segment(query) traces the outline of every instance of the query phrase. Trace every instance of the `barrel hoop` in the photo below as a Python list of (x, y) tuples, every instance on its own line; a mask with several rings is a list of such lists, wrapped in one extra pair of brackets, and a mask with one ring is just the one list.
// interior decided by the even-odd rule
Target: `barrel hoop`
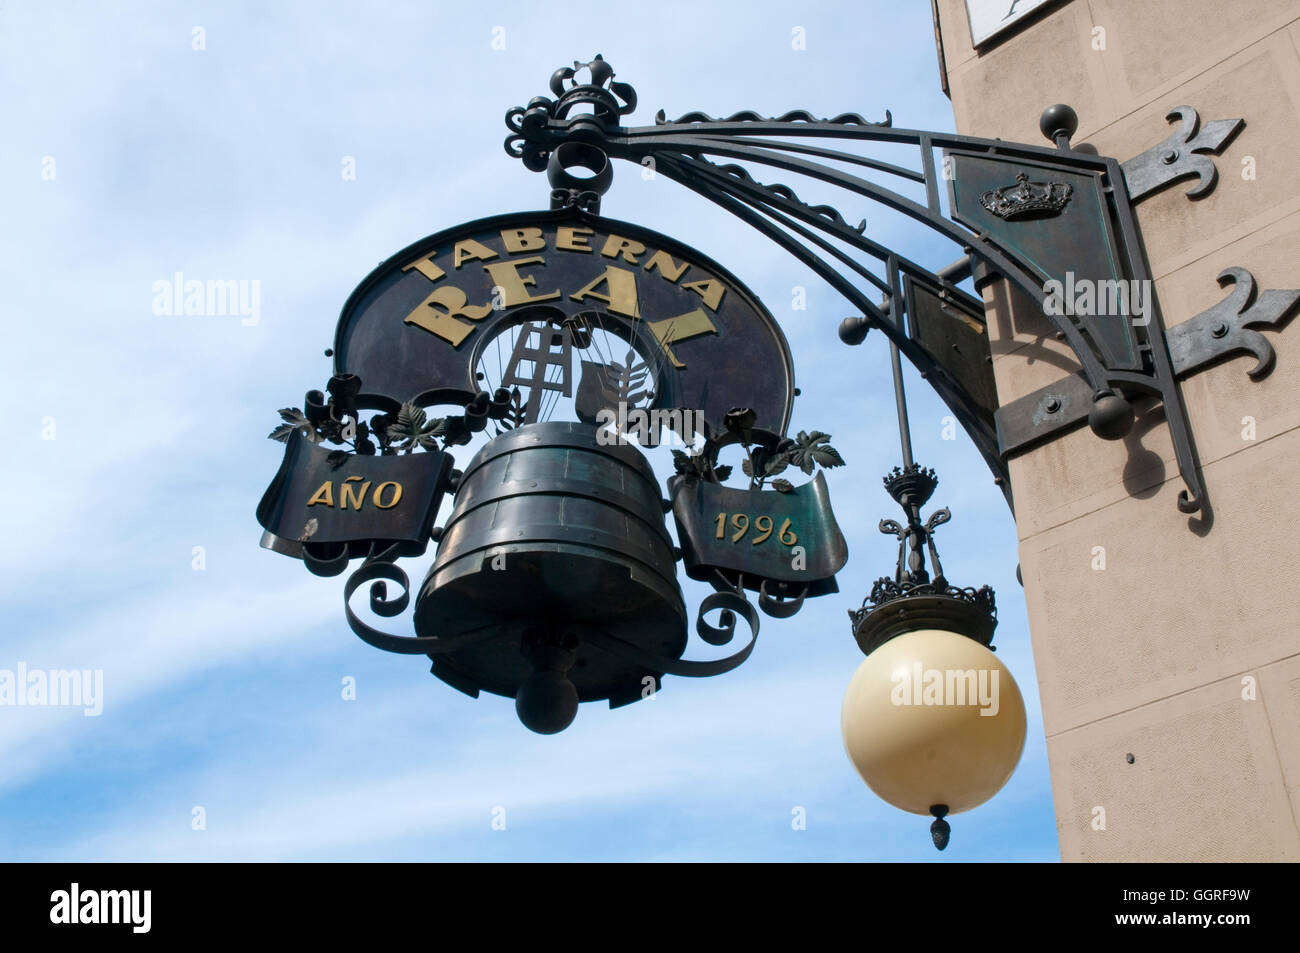
[(484, 491), (492, 494), (475, 500), (474, 484), (462, 484), (462, 491), (457, 497), (455, 506), (448, 519), (444, 533), (471, 512), (494, 502), (518, 497), (557, 496), (588, 499), (607, 505), (618, 512), (629, 515), (660, 537), (671, 547), (673, 543), (662, 518), (662, 510), (656, 505), (652, 515), (660, 518), (653, 522), (644, 515), (645, 501), (637, 499), (628, 494), (589, 482), (565, 479), (512, 481), (491, 486)]
[(431, 577), (466, 557), (507, 546), (529, 545), (539, 543), (563, 544), (574, 549), (597, 550), (615, 555), (644, 566), (680, 593), (680, 588), (676, 578), (676, 566), (670, 549), (663, 553), (666, 572), (657, 568), (653, 561), (643, 558), (642, 553), (627, 550), (627, 538), (603, 531), (587, 530), (580, 534), (558, 535), (554, 524), (538, 524), (494, 529), (476, 537), (473, 547), (450, 555), (444, 560), (441, 546), (430, 573)]
[[(547, 422), (542, 424), (525, 425), (495, 438), (485, 446), (472, 458), (464, 471), (462, 482), (472, 473), (488, 462), (506, 454), (528, 450), (548, 449), (553, 447), (576, 449), (598, 454), (635, 469), (650, 483), (657, 486), (656, 476), (647, 459), (632, 444), (600, 444), (595, 441), (595, 426), (584, 424), (581, 430), (571, 430), (565, 421), (562, 427), (555, 427), (556, 422)], [(532, 429), (549, 428), (545, 434)]]

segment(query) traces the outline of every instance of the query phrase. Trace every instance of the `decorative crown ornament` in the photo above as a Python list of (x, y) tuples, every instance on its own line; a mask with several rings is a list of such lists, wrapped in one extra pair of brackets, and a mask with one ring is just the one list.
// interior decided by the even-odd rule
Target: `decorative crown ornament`
[(894, 467), (892, 471), (883, 478), (883, 482), (891, 497), (902, 506), (906, 507), (910, 506), (921, 507), (929, 500), (938, 484), (938, 479), (935, 470), (924, 468), (914, 463), (904, 468)]
[(1020, 171), (1016, 177), (1016, 184), (984, 192), (980, 199), (981, 204), (990, 212), (1003, 220), (1012, 221), (1053, 216), (1059, 213), (1069, 201), (1073, 190), (1071, 185), (1063, 183), (1030, 182), (1026, 172)]
[[(628, 114), (635, 109), (637, 101), (636, 92), (630, 84), (613, 82), (614, 70), (598, 53), (592, 61), (584, 63), (575, 60), (573, 67), (562, 67), (554, 72), (549, 83), (551, 91), (557, 98), (553, 111), (555, 118), (565, 118), (574, 107), (581, 104), (591, 106), (598, 119), (615, 124), (620, 116)], [(591, 81), (583, 85), (574, 76), (584, 68), (588, 71)]]

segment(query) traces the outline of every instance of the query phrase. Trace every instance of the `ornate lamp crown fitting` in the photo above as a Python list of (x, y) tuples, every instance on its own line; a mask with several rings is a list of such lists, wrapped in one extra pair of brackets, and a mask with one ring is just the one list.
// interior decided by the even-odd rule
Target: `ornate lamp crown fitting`
[(932, 468), (923, 468), (917, 464), (911, 464), (904, 468), (894, 467), (892, 471), (883, 478), (883, 482), (890, 495), (896, 502), (905, 507), (912, 505), (919, 507), (924, 505), (930, 498), (938, 484), (938, 477)]

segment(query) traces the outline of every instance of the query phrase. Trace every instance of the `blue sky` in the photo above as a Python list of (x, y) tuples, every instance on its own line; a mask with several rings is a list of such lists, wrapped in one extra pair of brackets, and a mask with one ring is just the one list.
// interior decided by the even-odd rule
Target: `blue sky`
[[(553, 69), (600, 52), (641, 97), (634, 125), (692, 110), (885, 114), (907, 128), (952, 129), (951, 107), (940, 91), (928, 3), (774, 4), (544, 5), (532, 3), (152, 4), (124, 0), (94, 4), (5, 3), (0, 11), (5, 338), (0, 364), (8, 381), (2, 667), (103, 669), (103, 714), (58, 708), (0, 707), (0, 858), (36, 860), (1058, 860), (1059, 852), (1011, 515), (969, 440), (942, 440), (944, 406), (908, 368), (916, 459), (940, 472), (934, 504), (954, 510), (937, 537), (949, 579), (998, 590), (998, 651), (1026, 695), (1029, 735), (1017, 774), (989, 805), (954, 818), (952, 846), (938, 855), (921, 818), (894, 810), (866, 790), (843, 753), (839, 701), (860, 657), (844, 615), (893, 564), (897, 543), (875, 531), (880, 517), (896, 517), (879, 477), (899, 461), (886, 345), (878, 333), (851, 351), (835, 335), (847, 304), (778, 249), (683, 188), (618, 167), (602, 212), (665, 232), (720, 260), (765, 301), (788, 334), (802, 391), (791, 428), (829, 431), (850, 466), (827, 475), (851, 554), (839, 588), (787, 621), (766, 618), (755, 655), (737, 671), (706, 681), (668, 678), (658, 698), (614, 711), (587, 704), (566, 733), (542, 738), (521, 727), (508, 698), (468, 699), (430, 676), (426, 660), (378, 653), (351, 635), (342, 616), (342, 578), (315, 579), (297, 562), (259, 548), (254, 509), (283, 452), (265, 437), (283, 408), (326, 381), (335, 319), (350, 290), (381, 260), (420, 237), (483, 215), (545, 207), (546, 181), (503, 153), (504, 111), (542, 94)], [(152, 285), (180, 271), (188, 278), (258, 281), (260, 317), (155, 315)], [(959, 251), (886, 209), (838, 202), (847, 221), (868, 220), (868, 235), (936, 269)], [(342, 700), (341, 679), (356, 678), (357, 700)], [(808, 310), (791, 310), (797, 286), (806, 287)], [(506, 830), (491, 829), (495, 807), (506, 808)], [(205, 809), (206, 830), (191, 829), (194, 807)], [(418, 583), (433, 554), (407, 567)], [(806, 830), (791, 828), (794, 808), (806, 809)], [(345, 156), (355, 158), (355, 181), (340, 175)], [(832, 196), (796, 185), (805, 200)], [(689, 656), (714, 652), (693, 639)]]

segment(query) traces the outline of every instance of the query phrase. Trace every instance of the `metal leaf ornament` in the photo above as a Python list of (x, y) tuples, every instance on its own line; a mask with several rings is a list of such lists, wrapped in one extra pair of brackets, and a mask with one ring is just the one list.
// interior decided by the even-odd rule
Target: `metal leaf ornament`
[(814, 431), (810, 434), (801, 430), (795, 439), (793, 446), (786, 451), (790, 463), (799, 467), (806, 475), (811, 475), (816, 467), (831, 468), (846, 465), (838, 451), (829, 444), (830, 435), (819, 431)]
[(437, 449), (437, 437), (443, 433), (445, 422), (444, 418), (435, 418), (430, 422), (424, 409), (408, 401), (403, 404), (397, 416), (397, 421), (386, 429), (391, 440), (401, 441), (401, 448), (408, 454), (418, 447), (428, 450)]
[(704, 454), (690, 454), (677, 450), (672, 451), (675, 472), (689, 480), (696, 480), (707, 475), (710, 471), (709, 463)]
[(616, 408), (620, 403), (629, 408), (635, 407), (639, 401), (646, 397), (648, 390), (636, 390), (644, 385), (650, 370), (645, 363), (638, 360), (635, 352), (629, 348), (622, 363), (612, 361), (604, 367), (600, 376), (603, 395), (610, 406)]
[(269, 439), (287, 443), (291, 434), (296, 430), (300, 431), (312, 443), (320, 442), (320, 435), (316, 428), (299, 408), (285, 408), (278, 411), (283, 422), (279, 425), (268, 435)]
[(517, 428), (527, 422), (528, 408), (528, 402), (522, 401), (520, 389), (512, 386), (509, 401), (501, 418), (496, 421), (496, 430), (498, 435), (505, 431)]
[(742, 463), (742, 472), (747, 476), (754, 478), (757, 469), (757, 478), (761, 481), (778, 475), (786, 470), (790, 462), (787, 453), (781, 449), (771, 453), (761, 446), (756, 446), (750, 451), (750, 455)]

